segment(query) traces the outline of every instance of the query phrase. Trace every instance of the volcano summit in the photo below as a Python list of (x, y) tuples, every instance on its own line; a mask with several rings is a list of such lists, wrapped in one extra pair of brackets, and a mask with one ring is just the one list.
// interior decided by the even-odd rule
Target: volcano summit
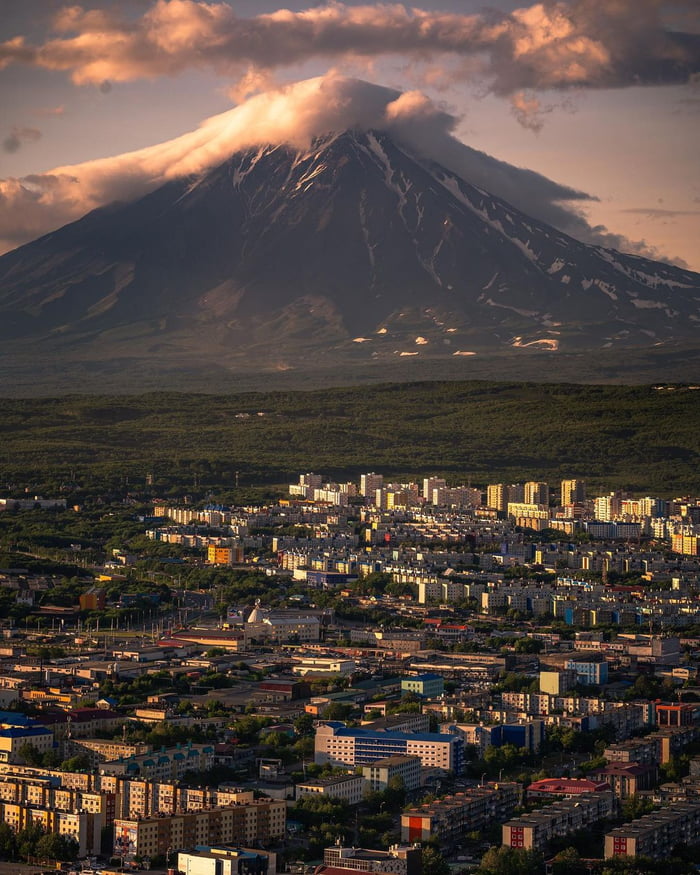
[(307, 150), (274, 144), (237, 152), (220, 165), (197, 176), (173, 180), (133, 202), (111, 204), (0, 258), (0, 333), (6, 353), (29, 359), (39, 349), (58, 367), (111, 360), (147, 362), (154, 374), (185, 361), (237, 371), (265, 371), (392, 361), (405, 357), (441, 359), (527, 349), (563, 353), (697, 344), (700, 334), (700, 274), (578, 241), (533, 218), (433, 161), (421, 157), (384, 131), (350, 130), (317, 138)]

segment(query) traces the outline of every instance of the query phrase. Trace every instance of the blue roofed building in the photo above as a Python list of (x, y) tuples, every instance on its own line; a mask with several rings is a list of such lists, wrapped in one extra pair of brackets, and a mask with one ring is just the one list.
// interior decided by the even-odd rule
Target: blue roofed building
[(315, 738), (315, 762), (321, 765), (346, 766), (350, 767), (367, 765), (377, 760), (394, 756), (418, 756), (423, 767), (438, 768), (460, 774), (464, 766), (464, 741), (460, 736), (440, 733), (382, 731), (359, 728), (348, 728), (343, 722), (329, 721), (318, 726)]

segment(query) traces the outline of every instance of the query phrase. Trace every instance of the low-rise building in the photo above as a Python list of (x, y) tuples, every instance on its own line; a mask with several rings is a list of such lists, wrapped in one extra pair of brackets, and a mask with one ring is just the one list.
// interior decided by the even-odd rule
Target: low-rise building
[(422, 698), (432, 698), (441, 695), (444, 691), (444, 679), (440, 675), (432, 673), (426, 673), (402, 678), (401, 683), (401, 689), (402, 693), (413, 693)]
[(433, 836), (446, 845), (453, 845), (468, 831), (479, 830), (495, 822), (504, 822), (521, 802), (522, 786), (518, 783), (502, 782), (497, 784), (490, 784), (430, 802), (418, 807), (405, 810), (401, 817), (401, 833), (402, 841), (411, 843), (427, 841)]
[(421, 771), (421, 760), (419, 756), (411, 755), (396, 755), (377, 760), (363, 767), (362, 772), (366, 790), (370, 792), (381, 792), (387, 789), (392, 781), (400, 780), (405, 791), (412, 792), (420, 787)]
[(297, 798), (309, 795), (321, 796), (341, 800), (351, 805), (359, 804), (362, 800), (365, 782), (363, 776), (355, 775), (339, 775), (305, 781), (297, 785)]
[(613, 830), (605, 835), (605, 858), (609, 859), (618, 856), (646, 856), (660, 859), (668, 855), (677, 844), (695, 845), (700, 837), (700, 802), (682, 802), (658, 811), (653, 812)]
[(196, 851), (188, 852), (182, 851), (177, 854), (177, 870), (184, 875), (275, 875), (277, 855), (273, 852), (255, 849), (199, 846)]
[(611, 790), (611, 786), (604, 781), (597, 781), (562, 777), (564, 778), (547, 778), (532, 782), (527, 789), (526, 797), (530, 801), (540, 798), (554, 797), (559, 798), (571, 798), (590, 793), (599, 792), (606, 792)]
[(31, 726), (15, 726), (0, 730), (0, 762), (13, 763), (21, 763), (25, 762), (20, 752), (25, 745), (29, 745), (41, 753), (46, 753), (54, 747), (54, 733), (42, 726), (33, 725)]
[(387, 850), (381, 850), (336, 846), (324, 850), (323, 865), (316, 870), (319, 875), (348, 875), (353, 872), (378, 873), (389, 875), (421, 875), (422, 867), (422, 848), (414, 846), (393, 845)]
[(590, 825), (613, 815), (615, 810), (615, 797), (611, 791), (577, 795), (568, 799), (558, 800), (546, 808), (534, 811), (503, 824), (502, 831), (502, 842), (504, 846), (520, 849), (542, 850), (554, 838), (567, 836)]

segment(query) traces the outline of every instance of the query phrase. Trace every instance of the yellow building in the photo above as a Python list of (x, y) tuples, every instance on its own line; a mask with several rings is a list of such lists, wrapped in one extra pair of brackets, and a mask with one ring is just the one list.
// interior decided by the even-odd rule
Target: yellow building
[(209, 545), (207, 549), (207, 560), (209, 564), (220, 565), (231, 565), (242, 562), (244, 557), (243, 549), (240, 545), (234, 546), (225, 546)]
[(696, 534), (680, 533), (672, 534), (672, 552), (684, 555), (696, 555), (700, 554), (700, 536)]

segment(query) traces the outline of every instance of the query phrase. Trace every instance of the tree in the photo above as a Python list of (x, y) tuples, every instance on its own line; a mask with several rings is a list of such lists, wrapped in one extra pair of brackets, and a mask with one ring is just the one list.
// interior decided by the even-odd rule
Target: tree
[(7, 860), (14, 859), (17, 852), (17, 840), (14, 832), (7, 823), (3, 822), (0, 825), (0, 858)]
[(634, 794), (625, 799), (622, 803), (621, 810), (623, 818), (626, 822), (634, 820), (644, 815), (649, 813), (654, 809), (654, 805), (652, 801)]
[(502, 846), (497, 848), (491, 848), (482, 859), (479, 870), (482, 875), (539, 875), (543, 864), (543, 858), (542, 854), (533, 850), (518, 849)]
[(553, 875), (586, 875), (587, 868), (576, 849), (572, 847), (568, 847), (561, 851), (553, 858), (552, 869)]
[(77, 859), (79, 849), (78, 842), (71, 837), (53, 833), (49, 833), (41, 837), (36, 844), (34, 854), (41, 859), (47, 860), (70, 861)]
[(21, 759), (28, 765), (37, 767), (42, 765), (43, 756), (37, 747), (28, 742), (20, 746), (18, 753)]
[(423, 875), (450, 875), (450, 867), (448, 862), (439, 850), (429, 845), (423, 846), (422, 861), (422, 871)]

